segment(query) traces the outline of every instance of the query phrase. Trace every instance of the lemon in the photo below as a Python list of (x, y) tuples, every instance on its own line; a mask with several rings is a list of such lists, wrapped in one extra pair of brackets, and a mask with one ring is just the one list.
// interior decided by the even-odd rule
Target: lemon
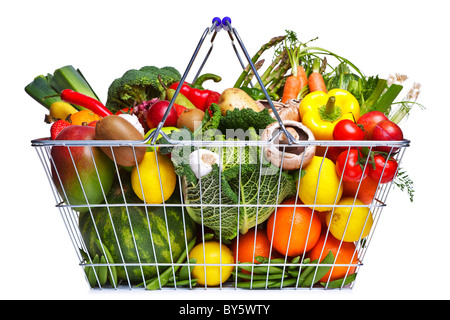
[(160, 204), (164, 201), (168, 200), (174, 191), (176, 184), (176, 174), (171, 160), (165, 155), (152, 151), (154, 152), (146, 152), (143, 159), (137, 165), (133, 167), (131, 174), (131, 180), (132, 188), (135, 193), (140, 199), (149, 204)]
[(230, 265), (222, 265), (225, 264), (234, 264), (234, 258), (230, 249), (226, 246), (216, 241), (209, 241), (207, 242), (197, 244), (189, 253), (189, 258), (195, 258), (198, 265), (195, 266), (192, 271), (192, 277), (196, 279), (198, 284), (203, 285), (206, 283), (207, 286), (216, 286), (226, 281), (231, 276), (234, 266)]
[(348, 242), (358, 241), (366, 237), (369, 233), (373, 224), (373, 217), (368, 207), (360, 207), (360, 205), (364, 206), (364, 203), (360, 200), (349, 197), (345, 197), (337, 204), (340, 206), (335, 208), (334, 212), (331, 211), (326, 214), (326, 221), (331, 233), (336, 238)]
[(70, 115), (75, 113), (79, 111), (78, 110), (68, 103), (63, 101), (57, 101), (53, 103), (52, 103), (49, 109), (50, 115), (52, 118), (59, 119), (65, 119)]
[(306, 173), (301, 178), (298, 187), (298, 193), (299, 197), (303, 203), (311, 207), (315, 204), (324, 205), (329, 205), (327, 206), (319, 206), (315, 207), (315, 210), (320, 211), (328, 211), (332, 209), (332, 206), (340, 200), (342, 196), (343, 188), (340, 184), (340, 179), (336, 172), (335, 164), (329, 159), (318, 156), (314, 156), (310, 163), (304, 168)]

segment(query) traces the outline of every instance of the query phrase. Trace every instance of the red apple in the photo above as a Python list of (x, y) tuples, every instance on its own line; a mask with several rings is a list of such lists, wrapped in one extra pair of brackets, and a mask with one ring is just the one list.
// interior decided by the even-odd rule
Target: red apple
[[(377, 123), (374, 127), (372, 131), (372, 140), (391, 141), (396, 141), (403, 140), (403, 133), (400, 127), (395, 123), (389, 120), (384, 120)], [(379, 151), (390, 152), (395, 152), (399, 149), (386, 146), (380, 146), (375, 148), (375, 149)]]
[[(149, 129), (156, 128), (161, 121), (168, 107), (170, 102), (166, 100), (160, 100), (151, 105), (147, 112), (146, 119)], [(164, 124), (165, 127), (176, 127), (178, 118), (178, 115), (175, 107), (173, 106), (170, 111), (166, 120)]]
[(387, 116), (383, 113), (379, 111), (373, 111), (366, 113), (359, 118), (357, 122), (357, 124), (362, 125), (364, 129), (364, 138), (367, 140), (372, 140), (372, 132), (375, 125), (381, 121), (386, 120), (388, 120)]

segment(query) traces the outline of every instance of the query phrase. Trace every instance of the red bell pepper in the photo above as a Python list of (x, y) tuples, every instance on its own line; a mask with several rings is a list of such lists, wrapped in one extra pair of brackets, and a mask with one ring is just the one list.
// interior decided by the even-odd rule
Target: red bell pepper
[[(213, 80), (214, 82), (218, 82), (222, 79), (218, 76), (213, 74), (204, 74), (197, 79), (194, 84), (190, 84), (186, 82), (184, 82), (179, 92), (184, 95), (189, 101), (195, 105), (195, 107), (205, 112), (205, 110), (209, 107), (212, 102), (217, 103), (220, 93), (211, 90), (207, 90), (203, 89), (202, 85), (204, 81), (209, 80)], [(178, 81), (170, 86), (171, 89), (176, 89), (180, 83)]]
[[(191, 87), (188, 83), (185, 82), (180, 89), (180, 93), (184, 95), (187, 99), (195, 105), (195, 107), (205, 112), (206, 108), (209, 107), (210, 103), (207, 106), (207, 101), (212, 99), (207, 99), (211, 96), (217, 96), (221, 94), (211, 90), (203, 90)], [(178, 87), (179, 81), (170, 86), (171, 89), (175, 89)], [(215, 103), (217, 103), (218, 99), (216, 99)]]

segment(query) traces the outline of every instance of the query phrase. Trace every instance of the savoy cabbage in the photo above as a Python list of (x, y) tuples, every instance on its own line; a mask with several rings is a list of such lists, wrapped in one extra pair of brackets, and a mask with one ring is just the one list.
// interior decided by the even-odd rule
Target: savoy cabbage
[[(225, 240), (232, 240), (239, 231), (244, 234), (251, 228), (267, 220), (274, 210), (276, 205), (281, 203), (285, 199), (296, 194), (296, 185), (294, 179), (290, 174), (267, 162), (261, 154), (263, 148), (253, 145), (245, 145), (233, 146), (232, 141), (227, 140), (231, 143), (226, 146), (206, 148), (220, 155), (221, 163), (212, 165), (212, 171), (199, 179), (196, 178), (187, 162), (186, 153), (193, 149), (186, 150), (185, 147), (172, 147), (171, 158), (178, 176), (182, 176), (182, 189), (187, 212), (193, 220), (213, 230), (217, 236)], [(259, 139), (255, 130), (250, 135), (252, 139)], [(217, 135), (214, 139), (221, 139)]]

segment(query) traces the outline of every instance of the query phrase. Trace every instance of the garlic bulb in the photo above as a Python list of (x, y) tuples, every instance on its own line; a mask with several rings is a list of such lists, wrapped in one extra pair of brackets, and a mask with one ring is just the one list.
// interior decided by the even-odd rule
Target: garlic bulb
[(119, 116), (123, 118), (129, 122), (144, 136), (145, 134), (144, 129), (139, 120), (137, 116), (133, 114), (119, 114)]
[(203, 149), (198, 149), (191, 153), (189, 157), (190, 166), (196, 177), (199, 179), (212, 171), (212, 165), (218, 163), (220, 170), (223, 170), (219, 160), (219, 155), (209, 150)]

